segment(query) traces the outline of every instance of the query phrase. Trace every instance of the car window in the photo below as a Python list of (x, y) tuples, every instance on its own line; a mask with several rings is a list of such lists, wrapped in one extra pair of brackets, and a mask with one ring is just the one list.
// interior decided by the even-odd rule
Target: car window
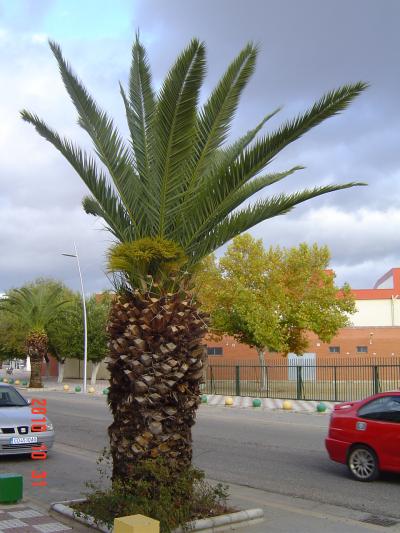
[(358, 417), (374, 420), (386, 421), (400, 423), (400, 396), (385, 396), (373, 400), (360, 408), (358, 412)]
[(28, 405), (25, 399), (21, 396), (17, 390), (12, 387), (7, 387), (3, 385), (0, 385), (0, 408), (3, 407), (24, 406)]

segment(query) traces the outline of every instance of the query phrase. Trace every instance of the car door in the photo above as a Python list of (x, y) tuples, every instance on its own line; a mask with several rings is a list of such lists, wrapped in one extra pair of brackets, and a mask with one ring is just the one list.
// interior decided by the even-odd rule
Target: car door
[(372, 447), (378, 455), (381, 469), (400, 469), (400, 395), (386, 395), (375, 399), (362, 406), (357, 412), (356, 429), (360, 434), (364, 434), (367, 439), (363, 440)]

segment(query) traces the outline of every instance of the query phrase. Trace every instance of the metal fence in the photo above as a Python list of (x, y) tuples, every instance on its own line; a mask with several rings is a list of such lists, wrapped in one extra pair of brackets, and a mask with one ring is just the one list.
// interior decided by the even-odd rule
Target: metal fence
[(289, 399), (339, 401), (348, 401), (361, 399), (369, 395), (390, 390), (400, 389), (400, 358), (368, 358), (352, 359), (345, 360), (328, 359), (310, 363), (305, 361), (304, 364), (290, 364), (288, 360), (282, 359), (268, 360), (264, 366), (253, 362), (227, 363), (208, 361), (205, 382), (203, 386), (203, 391), (208, 394), (214, 394)]

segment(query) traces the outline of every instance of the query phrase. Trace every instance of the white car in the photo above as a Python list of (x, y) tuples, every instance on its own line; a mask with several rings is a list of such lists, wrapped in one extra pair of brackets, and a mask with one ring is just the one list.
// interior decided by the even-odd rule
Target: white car
[[(0, 383), (0, 455), (19, 454), (32, 454), (32, 447), (38, 447), (44, 444), (46, 452), (53, 446), (55, 433), (51, 421), (43, 414), (33, 414), (32, 411), (33, 406), (11, 385)], [(32, 427), (36, 420), (45, 419), (45, 431), (33, 432)]]

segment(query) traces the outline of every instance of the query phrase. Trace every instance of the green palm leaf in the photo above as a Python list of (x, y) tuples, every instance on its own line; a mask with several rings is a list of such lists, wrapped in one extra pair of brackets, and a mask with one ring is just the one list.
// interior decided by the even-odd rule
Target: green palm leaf
[(218, 248), (226, 243), (236, 236), (248, 230), (263, 221), (277, 216), (286, 214), (290, 211), (297, 205), (311, 199), (328, 193), (366, 184), (355, 182), (345, 184), (329, 186), (317, 187), (310, 190), (306, 189), (289, 195), (283, 194), (272, 197), (267, 200), (261, 200), (243, 210), (230, 214), (210, 231), (200, 235), (188, 247), (188, 253), (191, 254), (191, 263), (195, 264), (204, 257), (208, 255)]
[[(240, 157), (229, 166), (209, 175), (200, 186), (196, 198), (191, 207), (191, 218), (194, 224), (199, 228), (210, 225), (211, 221), (215, 218), (214, 206), (220, 204), (233, 192), (239, 189), (265, 167), (282, 149), (327, 118), (336, 114), (345, 109), (348, 105), (367, 86), (361, 82), (353, 85), (347, 85), (337, 90), (327, 93), (304, 114), (299, 116), (295, 119), (286, 123), (275, 132), (255, 142), (254, 145), (244, 150)], [(200, 230), (196, 230), (196, 234), (190, 238), (196, 240)]]
[(184, 164), (193, 148), (196, 118), (196, 110), (201, 84), (204, 76), (205, 66), (205, 53), (204, 44), (194, 39), (178, 58), (168, 75), (162, 87), (158, 100), (154, 123), (154, 138), (155, 170), (156, 174), (151, 192), (159, 206), (159, 218), (156, 230), (159, 236), (164, 237), (168, 226), (169, 210), (173, 208), (176, 201), (176, 196), (181, 190)]
[(255, 204), (245, 205), (253, 195), (280, 181), (300, 168), (296, 166), (288, 171), (265, 174), (265, 169), (280, 151), (326, 119), (343, 111), (368, 85), (361, 82), (349, 84), (327, 93), (304, 113), (286, 122), (277, 130), (258, 137), (262, 127), (277, 111), (267, 116), (254, 128), (237, 140), (227, 144), (230, 127), (241, 95), (254, 69), (258, 48), (249, 43), (232, 62), (204, 105), (199, 107), (199, 95), (205, 72), (205, 46), (194, 39), (179, 56), (168, 73), (157, 96), (153, 93), (150, 70), (145, 51), (137, 36), (133, 45), (128, 93), (121, 88), (132, 145), (127, 147), (110, 117), (98, 106), (63, 58), (60, 47), (51, 41), (50, 46), (57, 60), (65, 86), (78, 112), (80, 125), (90, 134), (97, 156), (110, 175), (99, 169), (95, 159), (53, 131), (35, 115), (22, 111), (23, 119), (33, 124), (39, 133), (60, 151), (81, 177), (92, 194), (84, 198), (83, 205), (86, 212), (103, 219), (113, 236), (121, 243), (131, 243), (141, 239), (163, 239), (180, 246), (192, 265), (236, 235), (271, 217), (286, 213), (301, 203), (321, 195), (363, 184), (349, 183), (308, 189), (292, 194), (284, 194), (258, 200)]
[(199, 113), (199, 118), (197, 124), (197, 156), (195, 162), (195, 167), (192, 171), (192, 181), (195, 181), (197, 176), (201, 175), (208, 162), (208, 160), (223, 143), (226, 139), (229, 132), (230, 125), (237, 108), (240, 96), (250, 77), (254, 70), (257, 53), (257, 49), (253, 44), (249, 43), (233, 61), (211, 95), (204, 107)]
[(63, 289), (59, 287), (48, 289), (44, 287), (38, 287), (31, 289), (27, 287), (22, 288), (13, 290), (0, 304), (1, 309), (15, 316), (20, 320), (22, 325), (29, 330), (39, 329), (44, 330), (55, 318), (57, 314), (57, 310), (67, 302), (61, 299)]
[[(55, 132), (48, 127), (40, 118), (24, 109), (20, 114), (24, 120), (34, 125), (37, 132), (54, 146), (68, 161), (82, 179), (92, 194), (103, 214), (98, 210), (97, 216), (102, 216), (110, 230), (118, 239), (133, 238), (138, 234), (119, 199), (115, 194), (112, 186), (108, 184), (104, 173), (98, 170), (94, 159), (67, 139), (63, 139)], [(94, 215), (94, 212), (87, 211)]]
[(154, 115), (156, 103), (152, 86), (150, 69), (145, 50), (139, 40), (139, 36), (137, 34), (132, 50), (132, 63), (130, 72), (129, 87), (129, 101), (123, 93), (131, 135), (131, 142), (134, 150), (137, 168), (141, 179), (147, 182), (149, 181), (151, 155), (150, 150), (151, 121)]
[(100, 109), (83, 85), (76, 77), (63, 57), (60, 47), (50, 40), (50, 46), (57, 61), (64, 84), (74, 105), (78, 112), (80, 125), (85, 129), (90, 136), (94, 144), (96, 152), (100, 159), (107, 168), (120, 197), (132, 221), (140, 219), (142, 227), (146, 219), (145, 201), (146, 191), (134, 170), (134, 162), (117, 129), (114, 125), (112, 119), (108, 117), (107, 113)]

